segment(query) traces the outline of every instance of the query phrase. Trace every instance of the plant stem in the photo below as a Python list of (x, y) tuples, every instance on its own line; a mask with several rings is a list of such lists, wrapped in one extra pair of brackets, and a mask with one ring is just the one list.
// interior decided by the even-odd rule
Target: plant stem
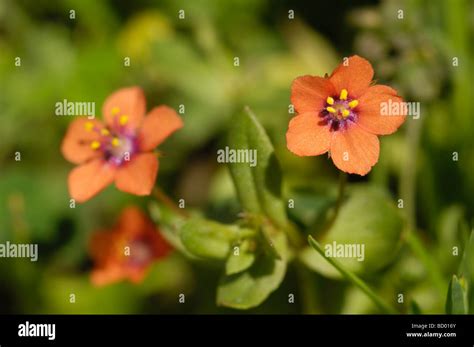
[(296, 274), (298, 279), (299, 289), (301, 293), (302, 301), (302, 306), (303, 314), (316, 314), (321, 313), (318, 307), (317, 296), (317, 289), (315, 285), (314, 280), (312, 277), (313, 274), (303, 264), (298, 261), (294, 262), (296, 270)]
[(334, 214), (333, 221), (335, 220), (339, 212), (341, 206), (344, 199), (345, 190), (347, 183), (347, 177), (348, 177), (346, 173), (342, 171), (340, 171), (339, 178), (339, 183), (338, 196), (335, 208), (335, 212)]
[(393, 308), (387, 304), (360, 278), (350, 271), (345, 269), (338, 261), (330, 257), (326, 257), (324, 252), (319, 243), (310, 236), (309, 235), (308, 240), (311, 246), (324, 258), (340, 272), (343, 276), (360, 289), (367, 295), (382, 312), (392, 314), (397, 314), (398, 312)]
[(188, 213), (183, 210), (183, 209), (179, 208), (173, 200), (165, 193), (158, 187), (156, 185), (153, 190), (153, 195), (161, 202), (169, 208), (178, 214), (179, 214), (184, 217), (189, 217)]
[(340, 171), (339, 177), (338, 194), (333, 214), (321, 229), (316, 236), (318, 240), (321, 240), (324, 236), (330, 229), (336, 220), (343, 202), (346, 188), (347, 184), (347, 176), (346, 172)]

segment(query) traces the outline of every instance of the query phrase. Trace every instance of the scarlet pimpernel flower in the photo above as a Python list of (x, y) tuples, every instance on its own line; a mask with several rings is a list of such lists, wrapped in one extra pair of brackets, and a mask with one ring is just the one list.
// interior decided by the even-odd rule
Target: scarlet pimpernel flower
[(90, 243), (90, 253), (94, 263), (94, 268), (91, 274), (91, 279), (93, 284), (99, 286), (108, 284), (123, 280), (128, 280), (133, 283), (138, 283), (142, 281), (152, 263), (167, 256), (171, 252), (171, 247), (159, 233), (155, 226), (148, 217), (136, 207), (131, 206), (126, 208), (122, 213), (116, 226), (110, 230), (99, 231), (92, 236)]
[(72, 170), (68, 179), (68, 186), (71, 197), (78, 202), (85, 202), (113, 182), (119, 190), (137, 195), (147, 195), (151, 193), (158, 171), (158, 159), (153, 150), (170, 135), (183, 126), (182, 120), (172, 108), (163, 105), (153, 108), (145, 117), (146, 109), (146, 103), (143, 91), (138, 87), (131, 87), (118, 90), (107, 98), (102, 109), (104, 122), (82, 118), (75, 120), (69, 127), (62, 144), (61, 151), (67, 160), (79, 166)]
[(376, 163), (379, 157), (379, 141), (377, 135), (387, 135), (396, 131), (406, 119), (406, 109), (398, 106), (396, 114), (390, 114), (390, 105), (404, 102), (393, 88), (383, 85), (373, 85), (372, 80), (374, 73), (372, 66), (367, 60), (358, 56), (351, 56), (346, 62), (339, 65), (328, 78), (307, 75), (296, 78), (292, 86), (291, 101), (299, 115), (291, 119), (286, 136), (288, 150), (299, 156), (316, 156), (329, 152), (336, 167), (345, 172), (366, 175)]

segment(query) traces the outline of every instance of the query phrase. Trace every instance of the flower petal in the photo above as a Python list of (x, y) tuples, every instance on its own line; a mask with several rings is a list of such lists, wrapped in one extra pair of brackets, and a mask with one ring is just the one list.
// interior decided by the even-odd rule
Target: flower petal
[(102, 111), (104, 119), (107, 125), (112, 128), (115, 128), (119, 126), (121, 117), (126, 117), (126, 121), (125, 125), (131, 129), (137, 129), (142, 123), (146, 110), (146, 102), (144, 94), (141, 88), (137, 87), (128, 87), (116, 91), (105, 100)]
[(172, 108), (163, 105), (152, 109), (145, 118), (139, 131), (139, 139), (140, 149), (143, 151), (148, 151), (152, 150), (174, 132), (183, 126), (183, 121)]
[(353, 173), (361, 175), (366, 175), (376, 163), (378, 161), (379, 153), (379, 141), (376, 135), (370, 133), (364, 130), (354, 123), (351, 123), (347, 129), (333, 132), (330, 151), (332, 160), (336, 166), (341, 170), (348, 173)]
[(299, 156), (313, 156), (322, 154), (328, 151), (330, 146), (330, 138), (331, 138), (329, 126), (321, 124), (321, 119), (316, 112), (307, 112), (294, 117), (290, 121), (288, 130), (286, 134), (287, 143), (287, 147), (290, 151)]
[(109, 264), (99, 268), (95, 268), (91, 273), (91, 281), (94, 286), (102, 286), (113, 283), (118, 282), (124, 279), (127, 275), (123, 268), (118, 264)]
[(99, 156), (101, 154), (96, 150), (92, 149), (90, 145), (91, 141), (98, 139), (100, 136), (98, 132), (93, 130), (86, 130), (86, 124), (92, 124), (95, 128), (99, 129), (103, 128), (103, 124), (97, 120), (90, 120), (83, 118), (81, 118), (74, 121), (70, 124), (65, 136), (61, 145), (61, 151), (66, 160), (76, 164), (80, 164), (92, 158)]
[(357, 98), (363, 94), (369, 86), (372, 80), (374, 73), (373, 69), (369, 61), (356, 55), (348, 58), (346, 66), (342, 63), (334, 70), (329, 79), (336, 90), (336, 96), (340, 93), (342, 89), (346, 89), (348, 92), (350, 97)]
[(148, 229), (154, 229), (154, 225), (144, 213), (138, 208), (134, 206), (129, 206), (124, 209), (121, 214), (118, 223), (117, 229), (122, 233), (127, 234), (127, 236), (133, 236), (148, 231)]
[(298, 113), (311, 112), (319, 112), (324, 107), (327, 97), (335, 94), (336, 92), (332, 84), (329, 80), (321, 77), (305, 75), (297, 78), (293, 81), (291, 93), (291, 101)]
[(137, 195), (149, 195), (151, 192), (154, 185), (158, 170), (158, 159), (154, 153), (141, 153), (131, 158), (130, 162), (119, 168), (116, 176), (115, 183), (118, 189), (125, 192)]
[[(358, 115), (357, 124), (367, 131), (379, 135), (385, 135), (393, 133), (402, 125), (406, 118), (406, 109), (403, 107), (400, 108), (403, 99), (397, 95), (396, 90), (387, 86), (381, 85), (377, 85), (369, 88), (359, 99), (359, 105), (356, 110)], [(399, 108), (398, 115), (391, 115), (391, 104)]]
[(79, 202), (85, 202), (102, 190), (108, 185), (113, 182), (116, 171), (115, 167), (112, 166), (103, 160), (101, 159), (95, 159), (87, 163), (81, 165), (72, 170), (69, 175), (68, 180), (69, 191), (72, 198)]
[(91, 237), (89, 243), (89, 253), (91, 257), (96, 265), (96, 267), (100, 267), (109, 262), (113, 255), (118, 253), (115, 248), (117, 243), (117, 229), (110, 230), (101, 230), (94, 233)]

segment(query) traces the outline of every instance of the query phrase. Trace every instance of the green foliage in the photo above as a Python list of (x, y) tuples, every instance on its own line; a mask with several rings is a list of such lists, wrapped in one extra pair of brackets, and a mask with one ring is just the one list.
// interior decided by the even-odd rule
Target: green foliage
[(275, 290), (279, 287), (285, 275), (287, 265), (286, 260), (287, 252), (286, 237), (281, 232), (276, 239), (274, 245), (278, 253), (282, 255), (282, 259), (280, 260), (271, 255), (264, 253), (259, 254), (253, 265), (245, 271), (236, 274), (223, 276), (217, 290), (217, 304), (238, 309), (248, 309), (259, 305)]
[(469, 310), (468, 307), (468, 290), (466, 281), (463, 277), (459, 278), (455, 274), (449, 284), (449, 286), (446, 303), (446, 314), (467, 314)]
[(239, 228), (238, 226), (226, 225), (212, 221), (206, 220), (199, 218), (190, 218), (182, 227), (180, 231), (180, 238), (187, 250), (195, 256), (207, 259), (222, 260), (227, 259), (232, 245), (235, 240), (255, 235), (253, 231), (249, 229)]
[(281, 228), (285, 228), (287, 223), (285, 209), (281, 197), (281, 172), (275, 155), (273, 146), (270, 141), (265, 131), (249, 108), (246, 108), (244, 112), (238, 113), (233, 120), (229, 136), (229, 146), (233, 149), (243, 149), (256, 150), (258, 163), (255, 167), (251, 167), (248, 163), (231, 163), (229, 166), (241, 204), (245, 211), (254, 214), (264, 214), (277, 226)]
[(255, 243), (250, 240), (243, 240), (238, 246), (234, 246), (234, 252), (233, 250), (226, 261), (225, 272), (226, 275), (233, 275), (239, 273), (248, 269), (256, 260), (257, 256), (252, 248), (255, 248)]
[[(355, 188), (347, 200), (342, 205), (336, 219), (330, 228), (320, 241), (322, 247), (337, 251), (333, 246), (356, 245), (364, 248), (363, 259), (354, 254), (350, 257), (345, 256), (338, 260), (344, 267), (357, 274), (369, 276), (384, 268), (393, 261), (399, 249), (401, 235), (404, 224), (400, 213), (386, 193), (375, 187), (364, 186)], [(300, 259), (311, 268), (324, 275), (333, 278), (340, 278), (339, 273), (318, 254), (308, 248), (300, 254)]]

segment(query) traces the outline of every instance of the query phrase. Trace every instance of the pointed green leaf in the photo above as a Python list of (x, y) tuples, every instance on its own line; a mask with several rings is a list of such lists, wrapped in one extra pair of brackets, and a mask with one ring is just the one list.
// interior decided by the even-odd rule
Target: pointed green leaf
[(469, 313), (474, 314), (474, 289), (473, 291), (474, 285), (474, 231), (471, 231), (469, 239), (465, 247), (462, 260), (459, 271), (460, 275), (464, 277), (467, 283), (469, 290), (468, 295), (469, 309)]
[(250, 110), (247, 107), (244, 112), (239, 113), (234, 119), (229, 135), (229, 146), (230, 150), (255, 150), (257, 160), (253, 168), (248, 162), (230, 163), (229, 168), (234, 181), (239, 199), (243, 209), (247, 212), (257, 214), (263, 214), (269, 217), (275, 225), (285, 229), (287, 222), (285, 208), (281, 198), (281, 171), (275, 155), (273, 146), (264, 129)]
[(412, 300), (410, 303), (410, 313), (413, 314), (418, 315), (422, 314), (421, 308), (415, 300)]
[(235, 246), (228, 258), (226, 264), (226, 275), (232, 275), (247, 270), (255, 261), (256, 255), (252, 249), (251, 244), (254, 241), (248, 240), (244, 240), (239, 246)]
[(253, 265), (245, 271), (230, 276), (226, 275), (222, 278), (217, 291), (217, 301), (218, 305), (239, 309), (248, 309), (260, 305), (272, 292), (278, 288), (285, 275), (287, 265), (286, 258), (287, 248), (285, 235), (279, 232), (279, 237), (276, 238), (276, 247), (284, 259), (279, 260), (264, 253), (259, 254)]
[(446, 314), (468, 314), (468, 299), (467, 294), (468, 290), (466, 280), (462, 277), (458, 278), (455, 274), (450, 282), (447, 296), (446, 307)]

